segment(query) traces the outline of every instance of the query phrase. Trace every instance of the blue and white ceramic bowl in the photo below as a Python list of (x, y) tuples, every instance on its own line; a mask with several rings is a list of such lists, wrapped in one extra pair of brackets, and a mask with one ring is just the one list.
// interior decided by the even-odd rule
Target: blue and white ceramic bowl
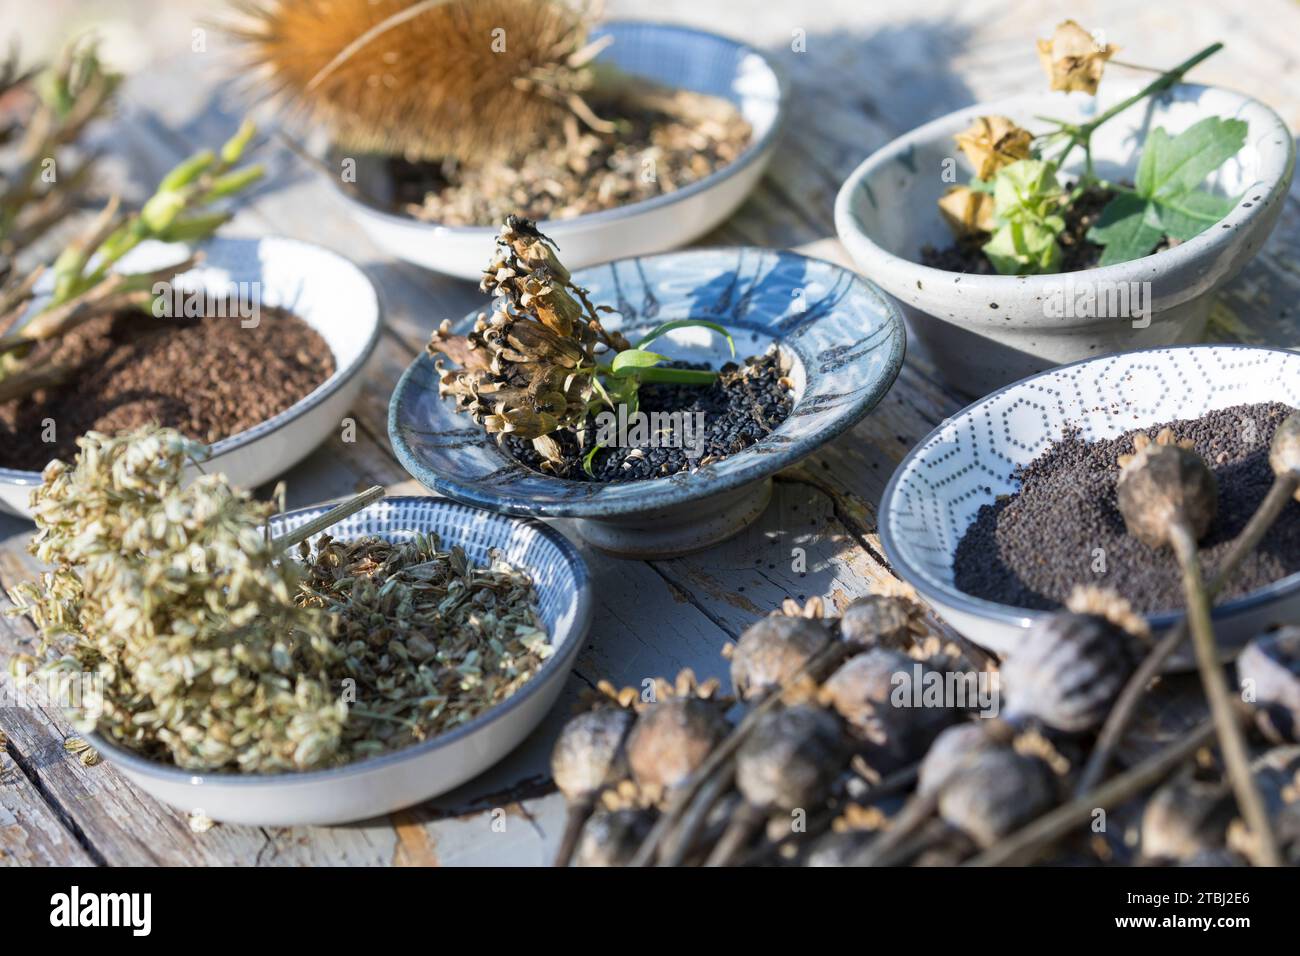
[[(682, 246), (709, 231), (732, 213), (758, 182), (774, 148), (784, 114), (788, 91), (770, 59), (760, 50), (734, 40), (682, 26), (634, 22), (610, 22), (592, 31), (592, 40), (610, 36), (614, 41), (597, 59), (629, 74), (671, 87), (717, 96), (733, 103), (752, 127), (752, 142), (733, 163), (675, 191), (640, 202), (571, 218), (545, 221), (539, 227), (560, 245), (566, 266), (572, 269), (625, 257), (644, 255)], [(488, 261), (497, 227), (463, 227), (424, 222), (391, 211), (391, 188), (382, 157), (360, 155), (357, 159), (357, 181), (365, 184), (368, 198), (331, 177), (347, 208), (374, 242), (394, 257), (442, 273), (477, 281)]]
[[(443, 547), (460, 545), (473, 563), (488, 563), (490, 550), (499, 549), (506, 560), (530, 573), (554, 653), (531, 680), (512, 696), (462, 726), (419, 744), (335, 769), (279, 774), (195, 773), (142, 758), (92, 733), (92, 742), (129, 779), (156, 798), (185, 812), (200, 811), (214, 820), (251, 825), (282, 826), (341, 823), (379, 816), (442, 794), (483, 772), (522, 742), (555, 703), (590, 625), (592, 602), (587, 566), (565, 537), (541, 523), (495, 514), (444, 500), (425, 497), (394, 497), (379, 502), (327, 529), (340, 540), (373, 534), (396, 542), (419, 532), (439, 535)], [(322, 505), (290, 512), (272, 519), (272, 533), (284, 534), (327, 511), (329, 506)]]
[[(363, 271), (344, 257), (313, 244), (282, 237), (260, 238), (217, 238), (202, 244), (203, 262), (175, 279), (177, 289), (205, 290), (214, 295), (257, 296), (249, 301), (287, 308), (323, 337), (335, 360), (335, 372), (307, 395), (282, 412), (253, 427), (215, 443), (203, 471), (224, 473), (235, 486), (253, 488), (288, 470), (337, 429), (361, 387), (361, 371), (377, 344), (382, 322), (378, 293)], [(192, 251), (182, 245), (149, 241), (140, 245), (120, 261), (117, 269), (129, 272), (151, 272), (184, 260)], [(42, 479), (39, 472), (0, 468), (0, 511), (30, 517), (29, 496)]]
[[(796, 404), (787, 420), (750, 448), (687, 474), (625, 483), (594, 483), (563, 480), (538, 473), (515, 462), (475, 423), (439, 397), (434, 360), (422, 355), (404, 372), (390, 403), (389, 434), (395, 453), (407, 470), (426, 487), (462, 501), (513, 514), (579, 518), (578, 531), (590, 542), (611, 553), (644, 557), (671, 555), (706, 547), (737, 533), (760, 515), (771, 494), (771, 474), (800, 460), (866, 416), (892, 385), (904, 357), (905, 335), (898, 310), (876, 287), (837, 265), (788, 252), (751, 248), (696, 250), (620, 261), (575, 272), (574, 282), (590, 290), (591, 301), (617, 309), (605, 321), (633, 337), (663, 322), (690, 317), (720, 323), (734, 334), (738, 356), (761, 354), (774, 342), (790, 361)], [(655, 349), (673, 358), (710, 362), (715, 369), (730, 358), (725, 341), (705, 329), (680, 329), (656, 341)], [(456, 331), (468, 331), (477, 312), (463, 318)]]
[[(1111, 439), (1131, 430), (1175, 420), (1197, 418), (1211, 411), (1240, 404), (1279, 402), (1300, 408), (1300, 352), (1222, 344), (1137, 351), (1077, 363), (1032, 376), (996, 392), (957, 413), (924, 438), (899, 465), (886, 489), (879, 515), (880, 538), (892, 567), (967, 638), (1003, 655), (1014, 650), (1026, 631), (1044, 612), (1014, 607), (968, 595), (956, 588), (952, 564), (957, 545), (981, 507), (1018, 488), (1011, 472), (1039, 457), (1067, 426), (1078, 428), (1085, 440)], [(1233, 651), (1271, 624), (1300, 619), (1300, 577), (1298, 573), (1214, 608), (1215, 632), (1222, 646)], [(1153, 631), (1165, 630), (1182, 615), (1164, 612), (1146, 618)], [(1192, 666), (1190, 650), (1170, 663), (1174, 668)]]

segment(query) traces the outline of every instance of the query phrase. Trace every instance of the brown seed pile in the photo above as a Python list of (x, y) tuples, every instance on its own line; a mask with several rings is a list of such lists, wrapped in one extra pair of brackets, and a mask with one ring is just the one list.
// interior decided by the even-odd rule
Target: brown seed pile
[[(248, 429), (285, 410), (317, 387), (336, 370), (335, 358), (323, 338), (301, 319), (284, 309), (262, 306), (258, 324), (245, 328), (235, 308), (226, 309), (227, 317), (160, 318), (138, 311), (124, 311), (92, 320), (53, 342), (38, 345), (32, 358), (48, 359), (80, 369), (71, 384), (37, 391), (27, 398), (0, 403), (0, 466), (39, 471), (50, 459), (70, 459), (76, 452), (75, 438), (90, 431), (112, 434), (152, 423), (176, 429), (187, 437), (209, 444)], [(49, 442), (48, 421), (54, 422), (54, 441)]]

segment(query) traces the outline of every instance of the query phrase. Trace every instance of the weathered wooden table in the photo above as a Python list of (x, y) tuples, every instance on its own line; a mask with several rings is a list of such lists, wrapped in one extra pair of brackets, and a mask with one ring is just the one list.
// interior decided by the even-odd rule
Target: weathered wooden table
[[(525, 744), (500, 765), (451, 795), (385, 818), (343, 827), (282, 829), (223, 826), (193, 833), (185, 817), (140, 793), (108, 764), (85, 768), (61, 746), (70, 729), (58, 712), (0, 699), (0, 726), (10, 739), (0, 767), (0, 862), (15, 864), (542, 864), (557, 843), (564, 808), (546, 773), (550, 745), (579, 690), (605, 677), (622, 686), (691, 666), (699, 677), (726, 676), (721, 646), (786, 598), (820, 595), (839, 606), (891, 578), (876, 536), (875, 509), (893, 467), (917, 440), (966, 401), (944, 389), (922, 358), (911, 354), (894, 388), (870, 417), (804, 465), (778, 476), (774, 500), (759, 523), (734, 540), (686, 558), (649, 562), (618, 560), (588, 551), (598, 604), (594, 625), (559, 705)], [(859, 0), (820, 0), (816, 4), (759, 0), (660, 0), (649, 15), (631, 0), (611, 0), (609, 14), (678, 20), (744, 38), (773, 51), (795, 85), (788, 127), (761, 188), (705, 244), (751, 244), (789, 248), (850, 264), (832, 229), (833, 198), (842, 179), (865, 156), (904, 130), (968, 103), (1044, 85), (1032, 43), (1069, 15), (1124, 47), (1125, 60), (1170, 65), (1215, 39), (1227, 48), (1196, 70), (1196, 80), (1238, 88), (1273, 105), (1293, 129), (1300, 128), (1300, 6), (1290, 0), (1256, 0), (1248, 7), (1214, 0), (1136, 4), (1128, 0), (1063, 3), (924, 0), (899, 5)], [(343, 495), (377, 482), (400, 494), (421, 492), (392, 457), (385, 429), (389, 390), (440, 320), (460, 316), (483, 302), (475, 287), (386, 260), (362, 238), (317, 172), (274, 137), (260, 150), (271, 176), (233, 223), (233, 233), (291, 235), (325, 244), (363, 264), (381, 291), (388, 323), (355, 409), (356, 440), (334, 439), (286, 474), (291, 508)], [(190, 23), (168, 2), (156, 22), (135, 2), (127, 13), (163, 57), (125, 85), (121, 115), (102, 138), (113, 157), (107, 172), (137, 201), (178, 158), (230, 135), (245, 110), (214, 37), (195, 53)], [(1300, 347), (1296, 308), (1300, 277), (1294, 254), (1300, 235), (1300, 189), (1294, 188), (1272, 240), (1216, 303), (1209, 338)], [(37, 571), (25, 548), (31, 525), (0, 517), (0, 583), (7, 587)], [(32, 634), (24, 620), (0, 621), (0, 658), (24, 646)], [(32, 7), (24, 2), (22, 17), (4, 16), (6, 27), (22, 29)], [(806, 554), (806, 570), (796, 571), (795, 548)]]

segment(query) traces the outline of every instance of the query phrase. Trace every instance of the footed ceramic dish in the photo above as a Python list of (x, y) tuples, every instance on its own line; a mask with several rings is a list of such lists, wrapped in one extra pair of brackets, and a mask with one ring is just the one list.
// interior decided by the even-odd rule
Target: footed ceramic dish
[[(982, 506), (1018, 489), (1011, 471), (1041, 455), (1067, 425), (1079, 428), (1084, 440), (1111, 439), (1134, 429), (1180, 419), (1196, 418), (1222, 407), (1276, 401), (1300, 408), (1300, 353), (1277, 349), (1224, 345), (1143, 350), (1072, 364), (1015, 383), (962, 410), (925, 437), (898, 466), (883, 496), (879, 520), (881, 541), (891, 566), (967, 638), (1002, 655), (1014, 651), (1033, 622), (1048, 612), (1019, 608), (968, 595), (955, 587), (952, 563), (957, 545)], [(1224, 650), (1232, 653), (1270, 625), (1300, 617), (1300, 574), (1295, 574), (1213, 608), (1216, 636)], [(1171, 612), (1146, 616), (1153, 633), (1166, 629), (1183, 615)], [(1181, 670), (1195, 666), (1187, 645), (1168, 665)]]
[[(911, 333), (950, 383), (973, 397), (1054, 365), (1128, 350), (1197, 341), (1206, 325), (1214, 293), (1235, 275), (1267, 240), (1287, 196), (1294, 169), (1294, 141), (1285, 123), (1266, 105), (1233, 91), (1182, 83), (1147, 104), (1132, 107), (1101, 126), (1092, 139), (1098, 176), (1118, 181), (1132, 181), (1147, 131), (1161, 125), (1173, 136), (1208, 115), (1247, 121), (1246, 146), (1208, 178), (1207, 189), (1239, 200), (1225, 218), (1191, 240), (1143, 258), (1107, 267), (1053, 275), (1013, 276), (960, 274), (923, 266), (919, 261), (922, 244), (944, 247), (953, 240), (935, 205), (950, 183), (941, 176), (942, 165), (958, 154), (952, 137), (983, 115), (1005, 115), (1034, 133), (1046, 128), (1039, 115), (1085, 122), (1138, 88), (1116, 83), (1094, 98), (1083, 94), (1044, 93), (979, 104), (929, 122), (877, 151), (852, 173), (838, 194), (835, 212), (837, 232), (861, 270), (901, 303)], [(1080, 293), (1095, 295), (1096, 308), (1064, 309), (1065, 298), (1077, 303)], [(1061, 176), (1078, 173), (1081, 150)]]
[[(322, 336), (333, 354), (336, 371), (314, 390), (282, 412), (250, 428), (212, 444), (212, 456), (201, 465), (206, 472), (223, 472), (236, 487), (254, 488), (294, 466), (340, 426), (361, 386), (361, 371), (378, 341), (382, 320), (377, 291), (360, 268), (338, 254), (312, 244), (288, 238), (262, 238), (217, 238), (202, 244), (203, 260), (197, 267), (177, 277), (178, 289), (207, 289), (211, 294), (234, 295), (242, 284), (255, 283), (263, 305), (286, 307)], [(30, 518), (29, 495), (41, 481), (41, 472), (0, 468), (0, 511)], [(190, 251), (182, 245), (146, 241), (122, 259), (119, 267), (126, 271), (151, 271), (185, 259)]]
[[(718, 96), (733, 103), (752, 127), (751, 143), (733, 162), (703, 178), (662, 196), (572, 218), (541, 221), (537, 227), (561, 247), (565, 264), (571, 269), (620, 258), (654, 253), (681, 246), (706, 233), (734, 211), (759, 180), (774, 148), (783, 118), (788, 91), (770, 59), (758, 49), (727, 38), (686, 27), (633, 22), (607, 22), (591, 32), (592, 40), (610, 36), (615, 41), (596, 60), (611, 64), (630, 74), (672, 87)], [(477, 282), (482, 272), (485, 249), (490, 249), (497, 233), (497, 226), (465, 227), (426, 222), (393, 212), (388, 201), (392, 189), (381, 156), (357, 156), (357, 181), (368, 184), (368, 196), (329, 177), (350, 213), (374, 242), (394, 257), (428, 269)]]
[[(430, 489), (465, 502), (512, 514), (577, 518), (577, 532), (607, 553), (642, 557), (674, 555), (704, 548), (734, 535), (758, 518), (771, 496), (771, 474), (802, 459), (864, 417), (891, 387), (903, 361), (905, 336), (898, 309), (872, 285), (837, 265), (791, 253), (752, 248), (696, 250), (620, 261), (575, 272), (573, 282), (590, 290), (591, 300), (617, 309), (601, 321), (632, 336), (664, 322), (688, 317), (720, 323), (733, 333), (738, 356), (761, 354), (774, 342), (790, 361), (795, 394), (792, 412), (774, 431), (746, 449), (688, 473), (639, 481), (599, 483), (563, 480), (531, 470), (507, 455), (477, 424), (439, 397), (434, 361), (424, 354), (405, 371), (390, 401), (389, 434), (396, 455), (411, 474)], [(655, 349), (671, 358), (709, 362), (714, 368), (731, 359), (725, 341), (703, 328), (678, 329), (655, 341)], [(478, 312), (464, 318), (453, 331), (468, 332)]]
[[(536, 589), (539, 610), (554, 650), (535, 676), (513, 695), (462, 726), (420, 743), (338, 768), (281, 774), (196, 773), (143, 758), (93, 733), (87, 737), (125, 776), (154, 797), (185, 812), (200, 811), (213, 820), (257, 826), (331, 825), (379, 816), (442, 794), (476, 776), (511, 752), (540, 722), (556, 700), (589, 627), (592, 610), (590, 582), (584, 560), (563, 536), (541, 523), (495, 514), (444, 500), (422, 497), (387, 498), (327, 529), (338, 539), (376, 535), (396, 542), (419, 532), (439, 534), (444, 547), (460, 545), (473, 563), (487, 563), (490, 549), (500, 549), (505, 559), (528, 572)], [(285, 513), (272, 519), (272, 534), (284, 534), (329, 510), (328, 504)]]

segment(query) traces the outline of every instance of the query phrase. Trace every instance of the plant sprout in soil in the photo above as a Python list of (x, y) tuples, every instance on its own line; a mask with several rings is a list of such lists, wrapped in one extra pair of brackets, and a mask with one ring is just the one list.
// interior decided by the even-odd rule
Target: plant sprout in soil
[[(1203, 189), (1204, 179), (1238, 153), (1247, 139), (1247, 122), (1210, 115), (1175, 136), (1158, 126), (1145, 138), (1133, 183), (1114, 182), (1096, 174), (1091, 140), (1098, 129), (1121, 113), (1172, 88), (1191, 69), (1223, 47), (1216, 42), (1171, 69), (1162, 71), (1141, 89), (1082, 124), (1038, 116), (1050, 129), (1034, 135), (1006, 116), (983, 116), (954, 139), (974, 168), (968, 185), (951, 187), (939, 201), (939, 212), (955, 234), (955, 245), (941, 251), (928, 246), (921, 251), (924, 264), (953, 271), (995, 272), (1010, 275), (1056, 273), (1126, 262), (1195, 237), (1226, 215), (1236, 200)], [(1050, 40), (1039, 40), (1039, 55), (1054, 90), (1095, 95), (1106, 66), (1118, 49), (1099, 41), (1071, 19), (1059, 25)], [(1061, 173), (1078, 150), (1082, 155), (1083, 167), (1067, 184)]]

